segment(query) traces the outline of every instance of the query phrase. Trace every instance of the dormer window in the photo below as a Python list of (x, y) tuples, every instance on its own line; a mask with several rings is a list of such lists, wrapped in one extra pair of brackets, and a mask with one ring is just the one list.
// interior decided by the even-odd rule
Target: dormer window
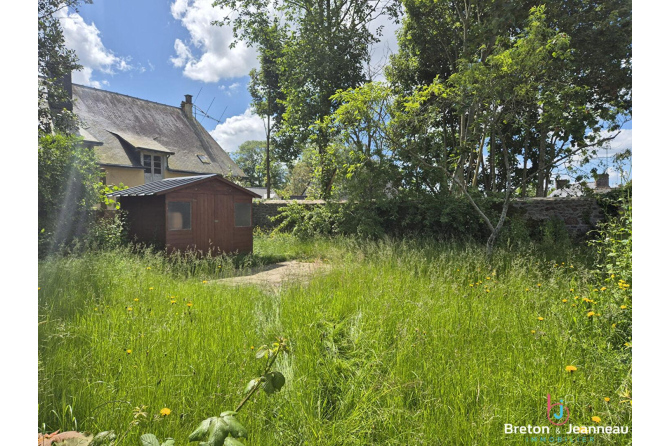
[(207, 155), (198, 155), (197, 156), (202, 163), (205, 164), (211, 164), (211, 162)]
[(163, 156), (157, 155), (143, 154), (143, 164), (144, 168), (145, 184), (151, 182), (158, 181), (164, 178), (163, 169), (164, 165)]

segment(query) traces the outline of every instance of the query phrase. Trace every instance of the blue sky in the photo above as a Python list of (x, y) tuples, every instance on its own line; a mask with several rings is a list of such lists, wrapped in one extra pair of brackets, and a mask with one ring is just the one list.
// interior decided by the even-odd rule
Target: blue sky
[[(170, 105), (178, 106), (186, 94), (192, 94), (197, 105), (222, 123), (203, 117), (199, 120), (226, 151), (233, 152), (242, 142), (252, 139), (265, 140), (263, 122), (249, 110), (250, 96), (247, 89), (249, 71), (257, 65), (256, 51), (240, 43), (232, 51), (229, 46), (233, 38), (231, 29), (210, 26), (212, 20), (221, 19), (227, 11), (211, 7), (212, 0), (145, 0), (141, 1), (119, 0), (95, 0), (91, 5), (81, 5), (78, 13), (73, 11), (63, 12), (61, 19), (68, 47), (75, 50), (84, 69), (73, 74), (73, 82)], [(384, 39), (373, 48), (373, 65), (378, 65), (385, 55), (397, 48), (394, 32), (398, 26), (384, 20), (377, 20), (372, 26), (384, 25)]]
[[(65, 33), (67, 47), (75, 50), (84, 69), (73, 74), (74, 82), (178, 107), (185, 94), (193, 94), (196, 105), (221, 122), (200, 116), (199, 120), (227, 152), (234, 152), (242, 142), (252, 139), (264, 140), (263, 122), (249, 110), (250, 96), (247, 89), (249, 71), (257, 66), (256, 51), (240, 43), (233, 49), (228, 48), (233, 38), (231, 29), (210, 26), (211, 21), (221, 18), (228, 12), (211, 6), (212, 0), (145, 0), (141, 1), (119, 0), (96, 0), (90, 5), (81, 5), (79, 12), (63, 11), (61, 20)], [(398, 26), (382, 18), (377, 20), (370, 28), (384, 25), (382, 41), (373, 48), (373, 67), (383, 63), (388, 54), (397, 50), (395, 32)], [(628, 122), (616, 140), (612, 141), (609, 148), (599, 150), (600, 161), (607, 165), (605, 158), (632, 146), (632, 122)], [(619, 184), (618, 173), (610, 169), (611, 185)]]

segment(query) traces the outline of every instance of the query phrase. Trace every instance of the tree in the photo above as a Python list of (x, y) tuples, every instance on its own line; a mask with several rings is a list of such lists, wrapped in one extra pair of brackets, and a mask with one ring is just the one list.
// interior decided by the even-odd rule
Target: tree
[(71, 72), (82, 68), (73, 50), (66, 49), (62, 27), (56, 12), (69, 8), (76, 10), (81, 2), (90, 4), (93, 0), (38, 0), (38, 73), (40, 77), (38, 92), (38, 130), (41, 134), (56, 131), (68, 133), (73, 130), (72, 122), (75, 116), (71, 113), (70, 94), (63, 80), (70, 76)]
[(38, 99), (38, 214), (40, 249), (41, 255), (53, 252), (57, 247), (85, 234), (92, 220), (94, 206), (99, 202), (98, 192), (101, 186), (99, 170), (93, 150), (84, 146), (79, 138), (73, 136), (76, 129), (76, 116), (72, 113), (70, 93), (67, 80), (73, 71), (81, 68), (73, 51), (65, 47), (63, 32), (57, 13), (63, 9), (70, 8), (77, 10), (79, 3), (91, 3), (91, 0), (38, 0), (38, 72), (39, 76)]
[(332, 135), (314, 123), (332, 113), (334, 105), (329, 98), (340, 89), (356, 87), (365, 81), (364, 65), (368, 59), (368, 45), (376, 41), (376, 37), (368, 28), (368, 24), (382, 13), (381, 0), (319, 0), (275, 1), (271, 4), (260, 0), (216, 0), (213, 5), (237, 11), (235, 18), (228, 17), (213, 23), (233, 27), (236, 37), (251, 45), (259, 45), (263, 39), (263, 31), (277, 19), (284, 26), (286, 38), (280, 62), (281, 71), (280, 84), (285, 97), (282, 125), (278, 130), (276, 140), (278, 150), (295, 158), (305, 146), (313, 144), (323, 159), (321, 193), (326, 199), (330, 194), (333, 176), (337, 173), (327, 165), (327, 147)]
[(282, 41), (284, 36), (277, 20), (275, 20), (271, 27), (259, 30), (260, 37), (258, 44), (260, 70), (253, 69), (250, 73), (251, 81), (249, 85), (249, 91), (252, 97), (252, 106), (256, 114), (260, 116), (265, 116), (266, 148), (265, 158), (266, 166), (266, 198), (270, 199), (271, 179), (271, 160), (274, 156), (271, 152), (271, 137), (274, 129), (280, 125), (285, 108), (283, 104), (285, 97), (280, 87), (280, 69), (279, 62), (283, 49)]
[[(230, 153), (235, 162), (243, 171), (247, 177), (245, 180), (246, 186), (262, 186), (264, 182), (264, 167), (267, 166), (267, 153), (265, 149), (266, 142), (262, 141), (247, 141), (241, 144), (237, 152)], [(283, 188), (287, 180), (287, 169), (283, 163), (273, 160), (270, 164), (271, 173), (270, 177), (272, 180), (271, 186), (276, 189)]]

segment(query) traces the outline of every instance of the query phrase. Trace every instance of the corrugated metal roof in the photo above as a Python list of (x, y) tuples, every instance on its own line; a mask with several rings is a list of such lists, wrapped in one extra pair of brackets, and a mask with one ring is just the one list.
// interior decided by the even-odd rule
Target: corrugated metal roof
[(143, 196), (154, 195), (174, 189), (182, 186), (200, 181), (206, 178), (216, 177), (216, 174), (211, 174), (209, 175), (205, 175), (171, 178), (153, 182), (119, 191), (112, 193), (106, 195), (109, 197), (134, 196)]
[[(188, 117), (180, 107), (170, 106), (111, 92), (73, 84), (74, 111), (82, 122), (81, 127), (93, 138), (103, 144), (95, 148), (98, 159), (101, 164), (131, 167), (142, 167), (141, 159), (139, 151), (143, 148), (164, 153), (173, 152), (167, 159), (167, 170), (186, 173), (231, 175), (239, 177), (246, 176), (212, 137), (192, 116)], [(203, 163), (196, 155), (206, 155), (212, 163)]]

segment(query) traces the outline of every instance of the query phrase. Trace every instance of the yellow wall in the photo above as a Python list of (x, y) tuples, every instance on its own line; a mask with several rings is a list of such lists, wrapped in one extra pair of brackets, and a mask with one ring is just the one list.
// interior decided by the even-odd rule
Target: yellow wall
[(130, 187), (138, 186), (144, 184), (144, 171), (143, 169), (102, 166), (106, 173), (106, 185), (118, 185), (122, 182), (125, 186)]
[(166, 170), (164, 174), (164, 178), (171, 178), (184, 177), (197, 175), (198, 174), (174, 172)]

